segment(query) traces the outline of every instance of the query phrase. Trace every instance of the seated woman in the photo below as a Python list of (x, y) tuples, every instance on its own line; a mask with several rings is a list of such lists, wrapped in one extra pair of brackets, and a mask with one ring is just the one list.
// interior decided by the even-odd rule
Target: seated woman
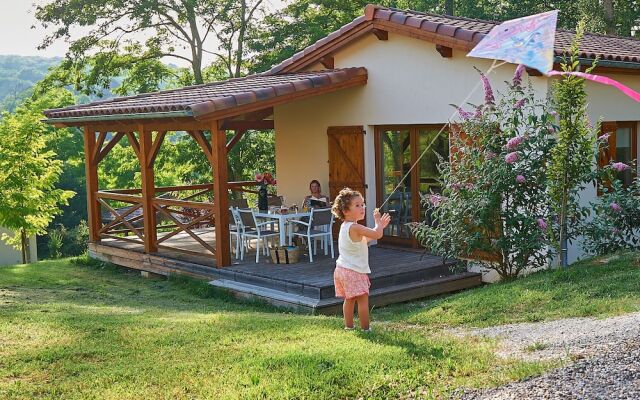
[(329, 196), (325, 195), (321, 193), (321, 186), (318, 180), (313, 179), (309, 185), (310, 195), (306, 196), (303, 203), (303, 207), (312, 207), (321, 208), (330, 207), (330, 201)]

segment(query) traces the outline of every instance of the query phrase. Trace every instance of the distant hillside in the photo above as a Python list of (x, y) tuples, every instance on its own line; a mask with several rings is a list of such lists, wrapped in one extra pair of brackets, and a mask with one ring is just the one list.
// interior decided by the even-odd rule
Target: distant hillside
[(49, 58), (33, 56), (0, 55), (0, 109), (7, 110), (11, 110), (15, 107), (16, 101), (25, 90), (31, 88), (34, 84), (45, 76), (49, 68), (60, 62), (62, 58)]

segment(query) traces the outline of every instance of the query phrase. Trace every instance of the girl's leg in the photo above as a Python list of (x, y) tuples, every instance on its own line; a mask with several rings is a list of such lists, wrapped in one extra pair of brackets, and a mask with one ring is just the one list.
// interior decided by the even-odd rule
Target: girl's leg
[(353, 328), (354, 326), (354, 313), (355, 299), (345, 299), (343, 305), (343, 312), (345, 327), (349, 328)]
[(358, 316), (360, 323), (361, 329), (369, 329), (370, 322), (369, 317), (369, 311), (368, 294), (364, 294), (356, 298), (358, 308)]

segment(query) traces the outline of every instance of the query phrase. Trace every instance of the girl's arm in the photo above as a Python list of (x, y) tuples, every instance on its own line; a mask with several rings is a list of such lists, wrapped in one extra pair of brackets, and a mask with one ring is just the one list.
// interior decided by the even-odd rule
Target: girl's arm
[(349, 235), (352, 241), (357, 242), (361, 241), (362, 237), (366, 237), (367, 241), (376, 240), (382, 238), (384, 228), (389, 224), (390, 220), (390, 216), (387, 212), (383, 215), (380, 215), (379, 211), (375, 210), (374, 213), (375, 226), (373, 229), (356, 223), (351, 225), (349, 231)]

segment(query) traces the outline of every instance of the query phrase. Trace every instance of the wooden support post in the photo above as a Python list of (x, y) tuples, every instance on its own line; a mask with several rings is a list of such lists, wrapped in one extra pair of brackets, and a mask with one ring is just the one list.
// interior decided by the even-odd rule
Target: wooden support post
[(98, 178), (97, 169), (98, 163), (95, 157), (97, 145), (96, 141), (95, 130), (89, 126), (85, 126), (84, 131), (85, 172), (86, 176), (87, 203), (89, 238), (89, 242), (94, 243), (100, 241), (101, 215), (100, 206), (97, 199), (98, 183)]
[(211, 126), (212, 171), (213, 177), (214, 210), (215, 222), (216, 244), (216, 267), (219, 268), (231, 265), (231, 257), (229, 245), (230, 235), (229, 231), (228, 192), (228, 182), (226, 134), (219, 125), (218, 121), (212, 121)]
[(144, 124), (139, 124), (138, 129), (139, 136), (138, 140), (140, 148), (139, 155), (139, 160), (142, 182), (142, 186), (144, 234), (144, 244), (145, 252), (150, 253), (157, 252), (157, 229), (156, 212), (153, 205), (153, 200), (155, 196), (154, 174), (153, 163), (151, 159), (153, 150), (152, 131), (145, 129)]

